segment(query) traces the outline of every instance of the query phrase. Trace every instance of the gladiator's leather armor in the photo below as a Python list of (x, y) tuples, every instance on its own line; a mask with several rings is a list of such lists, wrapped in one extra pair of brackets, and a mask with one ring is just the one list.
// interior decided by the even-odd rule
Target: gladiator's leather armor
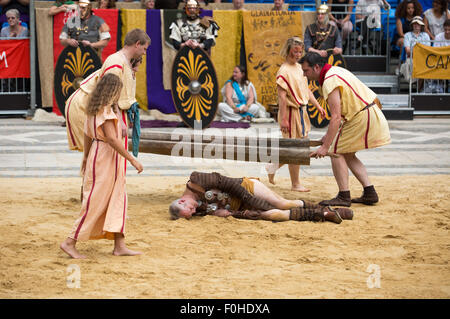
[(308, 26), (307, 29), (312, 40), (312, 48), (319, 50), (324, 50), (336, 47), (335, 46), (337, 28), (331, 24), (327, 24), (327, 27), (324, 29), (320, 29), (318, 24), (315, 23)]
[(200, 186), (205, 190), (216, 189), (229, 194), (231, 196), (239, 198), (242, 201), (243, 205), (242, 209), (258, 210), (265, 211), (276, 208), (263, 199), (255, 197), (250, 193), (241, 185), (243, 180), (242, 178), (232, 178), (224, 176), (216, 172), (212, 173), (203, 173), (195, 171), (190, 175), (190, 182)]

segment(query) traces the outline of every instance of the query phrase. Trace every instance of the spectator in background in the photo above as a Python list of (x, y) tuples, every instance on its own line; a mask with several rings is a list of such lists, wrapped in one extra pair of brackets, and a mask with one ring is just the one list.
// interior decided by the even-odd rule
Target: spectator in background
[[(336, 26), (339, 30), (341, 32), (341, 36), (344, 43), (344, 48), (348, 43), (348, 38), (353, 29), (353, 25), (350, 20), (352, 11), (353, 10), (354, 0), (328, 0), (327, 2), (331, 9), (331, 13), (329, 14), (330, 24)], [(342, 6), (346, 4), (348, 6)]]
[(378, 35), (381, 30), (381, 7), (385, 7), (383, 8), (387, 11), (390, 7), (389, 3), (385, 0), (359, 0), (355, 9), (355, 22), (356, 26), (360, 28), (360, 35), (358, 38), (359, 46), (362, 46), (362, 53), (366, 54), (368, 49), (375, 53), (374, 51), (378, 50), (380, 43), (377, 43), (377, 41), (380, 37)]
[[(412, 31), (406, 33), (404, 39), (404, 45), (406, 56), (409, 58), (401, 65), (400, 72), (408, 82), (410, 80), (412, 67), (412, 62), (410, 58), (411, 57), (412, 49), (416, 43), (424, 44), (430, 46), (430, 38), (428, 34), (424, 30), (425, 25), (422, 18), (419, 16), (417, 16), (412, 19), (411, 25)], [(423, 86), (423, 79), (419, 79), (418, 84), (418, 90), (420, 91)]]
[(6, 13), (7, 20), (8, 22), (8, 26), (3, 28), (2, 29), (0, 35), (1, 38), (24, 37), (28, 37), (29, 33), (27, 27), (21, 25), (20, 16), (20, 12), (16, 9), (9, 9)]
[(404, 45), (407, 57), (411, 57), (411, 50), (415, 43), (421, 43), (426, 45), (430, 45), (430, 38), (428, 34), (424, 30), (424, 25), (423, 19), (419, 16), (415, 16), (411, 23), (412, 31), (406, 33), (404, 40)]
[(68, 1), (62, 0), (57, 0), (54, 4), (54, 5), (50, 7), (49, 11), (49, 15), (53, 16), (61, 12), (67, 12), (69, 9), (75, 5), (76, 5), (75, 1), (69, 0)]
[(274, 3), (274, 8), (273, 6), (272, 10), (277, 11), (283, 11), (284, 1), (285, 0), (275, 0), (273, 1)]
[(115, 5), (116, 0), (100, 0), (99, 5), (99, 9), (115, 9), (116, 7), (116, 3)]
[(448, 19), (444, 22), (443, 26), (444, 28), (444, 32), (439, 33), (435, 38), (436, 41), (443, 41), (441, 42), (435, 42), (434, 46), (437, 47), (450, 46), (450, 19)]
[(5, 14), (8, 10), (13, 9), (15, 9), (19, 11), (21, 23), (22, 22), (26, 24), (29, 24), (29, 6), (30, 0), (0, 0), (0, 10), (1, 14), (0, 19), (0, 30), (2, 27), (2, 25), (6, 25), (7, 19)]
[(142, 5), (144, 9), (149, 9), (151, 10), (155, 9), (156, 3), (156, 1), (154, 0), (142, 0)]
[(403, 0), (396, 9), (395, 15), (396, 19), (396, 33), (393, 39), (393, 43), (400, 48), (401, 52), (404, 42), (404, 37), (406, 33), (412, 31), (411, 22), (415, 16), (422, 16), (423, 11), (420, 3), (416, 0)]
[(448, 4), (446, 0), (433, 0), (433, 7), (425, 11), (424, 16), (425, 31), (433, 41), (436, 35), (444, 31), (443, 25), (445, 21), (450, 18), (450, 12), (448, 9)]
[(233, 10), (241, 10), (245, 8), (243, 7), (245, 2), (244, 0), (233, 0)]

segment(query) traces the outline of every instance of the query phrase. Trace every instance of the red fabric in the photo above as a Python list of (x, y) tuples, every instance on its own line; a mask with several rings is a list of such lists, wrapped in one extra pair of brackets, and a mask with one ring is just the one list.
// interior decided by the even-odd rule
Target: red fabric
[[(107, 46), (103, 49), (102, 54), (102, 62), (111, 54), (117, 51), (118, 18), (119, 13), (119, 9), (93, 9), (93, 13), (103, 19), (110, 29), (111, 38)], [(54, 16), (53, 21), (53, 44), (54, 66), (55, 69), (58, 58), (60, 54), (64, 48), (61, 44), (59, 38), (64, 25), (67, 21), (68, 18), (63, 11)], [(56, 102), (55, 96), (53, 94), (53, 112), (61, 116), (61, 112), (60, 112)]]
[[(61, 12), (59, 13), (53, 17), (53, 49), (54, 65), (54, 69), (55, 69), (58, 58), (60, 54), (64, 48), (61, 44), (59, 38), (60, 35), (64, 25), (66, 23), (67, 19), (65, 12)], [(58, 107), (55, 96), (53, 91), (53, 112), (57, 114), (57, 115), (61, 115), (61, 113)]]
[(30, 44), (29, 39), (25, 39), (21, 40), (0, 40), (0, 78), (4, 79), (9, 78), (30, 78)]
[(93, 13), (97, 16), (103, 19), (110, 29), (109, 33), (110, 33), (111, 37), (109, 41), (107, 46), (103, 49), (102, 54), (102, 61), (105, 61), (107, 57), (117, 51), (117, 43), (118, 25), (119, 9), (93, 9)]
[(325, 78), (325, 76), (328, 71), (332, 66), (329, 64), (325, 64), (320, 73), (319, 78), (319, 85), (322, 86)]

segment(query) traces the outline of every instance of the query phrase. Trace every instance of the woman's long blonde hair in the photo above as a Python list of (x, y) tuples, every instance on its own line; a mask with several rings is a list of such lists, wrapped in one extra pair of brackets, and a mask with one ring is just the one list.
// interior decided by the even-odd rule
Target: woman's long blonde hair
[(111, 107), (113, 111), (117, 111), (117, 104), (123, 84), (121, 80), (116, 74), (108, 73), (100, 79), (91, 95), (86, 111), (87, 115), (95, 115), (99, 113), (104, 107)]
[(289, 38), (285, 43), (280, 53), (280, 55), (284, 58), (286, 58), (289, 54), (290, 51), (293, 46), (298, 45), (304, 47), (304, 43), (302, 39), (296, 36)]

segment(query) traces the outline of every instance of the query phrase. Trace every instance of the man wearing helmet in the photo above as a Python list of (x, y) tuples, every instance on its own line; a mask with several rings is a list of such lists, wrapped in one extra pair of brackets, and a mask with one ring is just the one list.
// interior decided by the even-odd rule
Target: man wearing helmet
[(92, 6), (89, 0), (80, 0), (79, 2), (80, 16), (69, 20), (64, 26), (59, 38), (62, 45), (67, 46), (69, 45), (75, 47), (81, 44), (85, 46), (91, 46), (99, 55), (101, 58), (101, 51), (108, 43), (111, 37), (109, 30), (109, 26), (105, 23), (103, 19), (92, 14)]
[(304, 37), (305, 51), (308, 52), (315, 52), (319, 54), (325, 58), (328, 56), (327, 49), (333, 49), (333, 54), (342, 54), (342, 40), (338, 29), (334, 26), (329, 23), (328, 12), (328, 5), (320, 5), (317, 10), (317, 15), (316, 22), (308, 26), (305, 31)]
[(186, 17), (178, 19), (170, 25), (171, 32), (170, 36), (174, 48), (178, 50), (187, 45), (192, 48), (199, 47), (210, 53), (210, 48), (215, 45), (215, 39), (217, 36), (217, 32), (219, 28), (215, 21), (210, 17), (206, 17), (200, 18), (201, 9), (198, 0), (188, 0), (185, 6), (185, 11)]

